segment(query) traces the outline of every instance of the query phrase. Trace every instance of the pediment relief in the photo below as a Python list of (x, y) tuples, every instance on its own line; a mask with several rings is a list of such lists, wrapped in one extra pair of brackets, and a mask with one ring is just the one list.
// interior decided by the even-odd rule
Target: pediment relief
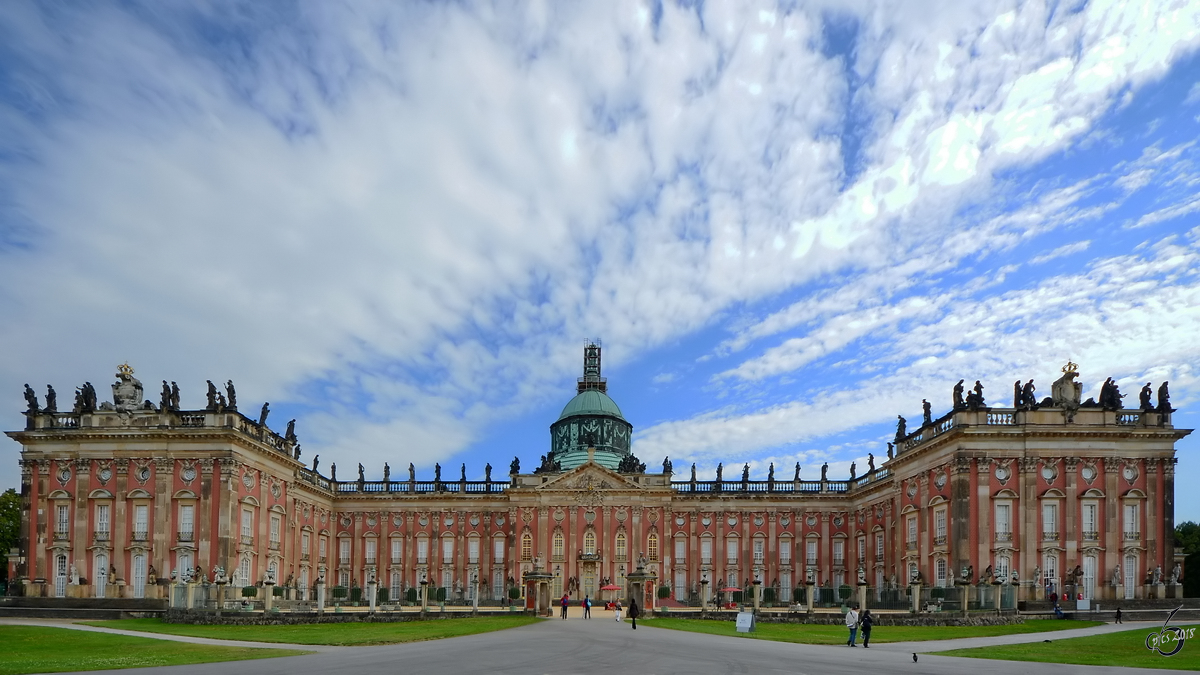
[(624, 477), (601, 466), (585, 464), (535, 488), (539, 491), (558, 491), (589, 492), (611, 490), (631, 490), (644, 491), (644, 487)]

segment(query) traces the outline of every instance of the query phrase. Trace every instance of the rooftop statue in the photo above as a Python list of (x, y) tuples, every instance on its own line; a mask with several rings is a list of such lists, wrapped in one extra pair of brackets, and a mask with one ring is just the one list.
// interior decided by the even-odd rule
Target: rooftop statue
[(24, 396), (27, 403), (27, 409), (26, 414), (33, 415), (39, 413), (40, 409), (37, 396), (35, 392), (27, 382), (24, 386)]
[(966, 407), (965, 406), (963, 395), (964, 388), (963, 385), (965, 380), (960, 379), (953, 389), (953, 410), (960, 410)]
[(170, 410), (179, 410), (180, 406), (180, 390), (176, 382), (172, 380), (171, 385)]
[(117, 410), (125, 411), (138, 409), (143, 403), (143, 384), (133, 376), (135, 370), (125, 363), (118, 366), (116, 375), (117, 381), (111, 385), (114, 405)]
[(749, 482), (749, 466), (747, 462), (744, 466), (742, 477), (742, 482)]
[(465, 469), (465, 461), (461, 466), (460, 481), (464, 481), (466, 480)]
[(312, 470), (314, 473), (318, 473), (319, 458), (319, 454), (315, 455), (314, 456)]
[(223, 393), (218, 393), (217, 411), (224, 411), (227, 407), (226, 401), (225, 397)]
[(294, 448), (293, 455), (294, 459), (299, 460), (301, 456), (301, 446), (299, 443), (295, 443)]
[(258, 422), (258, 426), (265, 428), (268, 415), (270, 411), (269, 406), (269, 402), (265, 402), (260, 410), (260, 416)]
[(868, 458), (868, 473), (872, 473), (876, 470), (873, 453), (869, 453)]
[(166, 380), (162, 380), (162, 388), (160, 398), (160, 407), (162, 412), (166, 412), (172, 409), (171, 400), (171, 389)]
[(1081, 405), (1082, 389), (1082, 384), (1074, 380), (1079, 374), (1076, 364), (1069, 362), (1062, 368), (1063, 375), (1051, 385), (1051, 398), (1054, 406), (1062, 408), (1065, 419), (1068, 423), (1072, 421), (1075, 414)]
[(1160, 386), (1157, 392), (1158, 400), (1157, 410), (1160, 414), (1164, 414), (1172, 412), (1170, 405), (1169, 395), (1168, 382), (1164, 381)]
[(922, 400), (923, 418), (923, 425), (928, 425), (932, 424), (931, 404), (925, 399)]
[(331, 463), (331, 475), (330, 480), (333, 482), (337, 482), (336, 473), (336, 462)]
[(409, 482), (415, 481), (415, 468), (414, 464), (410, 462), (408, 469), (409, 473)]
[(390, 468), (389, 463), (385, 462), (383, 471), (384, 479), (383, 479), (385, 483), (390, 482)]
[(57, 406), (56, 393), (52, 385), (47, 385), (46, 403), (44, 409), (45, 413), (57, 413)]
[(1027, 410), (1036, 410), (1038, 406), (1035, 390), (1034, 382), (1031, 378), (1024, 386), (1022, 392), (1022, 406)]
[(821, 482), (827, 481), (827, 476), (828, 468), (829, 466), (827, 461), (821, 467)]
[(297, 439), (295, 432), (295, 427), (296, 419), (291, 419), (288, 423), (286, 429), (285, 435), (285, 439), (294, 443)]
[(697, 480), (696, 475), (696, 465), (694, 462), (691, 466), (691, 481), (694, 482)]
[(774, 481), (774, 465), (772, 461), (769, 465), (768, 478), (768, 482), (773, 483)]
[(722, 476), (723, 470), (723, 464), (719, 462), (716, 471), (716, 480), (719, 484), (723, 480)]
[(895, 436), (896, 443), (898, 443), (904, 440), (907, 435), (906, 420), (902, 415), (898, 415), (897, 428)]
[(800, 481), (801, 464), (797, 461), (795, 465), (794, 481)]
[(211, 380), (206, 380), (207, 386), (207, 405), (206, 410), (215, 412), (217, 403), (216, 397), (217, 395), (217, 389)]
[(361, 482), (365, 481), (364, 466), (360, 463), (358, 463), (358, 481)]
[(889, 442), (887, 445), (887, 456), (889, 460), (894, 459), (894, 444)]
[(1139, 398), (1139, 409), (1143, 411), (1150, 411), (1154, 409), (1152, 402), (1153, 392), (1150, 382), (1147, 382), (1140, 391)]
[(979, 410), (985, 408), (985, 401), (983, 393), (984, 387), (978, 379), (973, 388), (972, 392), (968, 393), (966, 401), (967, 408), (971, 410)]
[(440, 484), (441, 480), (441, 470), (440, 463), (435, 463), (435, 482)]
[(1110, 376), (1102, 386), (1099, 398), (1099, 403), (1102, 408), (1108, 410), (1119, 410), (1123, 407), (1122, 400), (1124, 396), (1120, 393), (1118, 384)]
[(850, 479), (851, 481), (855, 480), (856, 476), (856, 463), (852, 462), (850, 469)]
[(663, 475), (669, 475), (673, 473), (673, 467), (668, 455), (666, 456), (663, 463)]
[(485, 481), (491, 482), (492, 467), (490, 463), (485, 464)]
[(514, 456), (513, 460), (510, 464), (510, 475), (514, 475), (519, 474), (520, 470), (520, 462), (518, 457)]
[(228, 408), (235, 411), (237, 410), (236, 395), (236, 391), (232, 380), (228, 380), (225, 385), (227, 396), (227, 402)]
[(1013, 397), (1013, 409), (1021, 409), (1024, 400), (1022, 392), (1022, 387), (1021, 382), (1019, 379), (1014, 382)]

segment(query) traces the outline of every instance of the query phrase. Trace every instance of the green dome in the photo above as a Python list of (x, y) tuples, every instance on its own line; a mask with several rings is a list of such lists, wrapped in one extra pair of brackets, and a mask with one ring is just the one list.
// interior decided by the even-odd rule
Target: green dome
[(625, 420), (618, 406), (608, 395), (592, 388), (580, 393), (567, 403), (560, 415), (559, 420), (578, 415), (603, 415), (610, 416)]

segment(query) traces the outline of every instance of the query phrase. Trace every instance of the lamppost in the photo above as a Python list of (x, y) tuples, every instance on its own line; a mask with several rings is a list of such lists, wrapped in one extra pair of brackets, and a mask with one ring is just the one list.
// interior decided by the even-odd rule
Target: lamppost
[(473, 614), (477, 615), (478, 611), (479, 595), (479, 577), (478, 573), (474, 573), (471, 578), (473, 603)]
[(701, 591), (701, 602), (702, 616), (706, 614), (708, 601), (708, 586), (710, 582), (707, 577), (708, 572), (704, 572), (701, 581), (700, 579)]
[(421, 603), (422, 601), (421, 611), (423, 615), (427, 613), (428, 601), (428, 586), (429, 582), (425, 573), (423, 573), (420, 581), (421, 589)]
[(753, 603), (755, 615), (759, 614), (760, 604), (762, 579), (761, 578), (761, 571), (757, 566), (754, 571), (755, 577), (753, 581), (753, 587), (754, 599)]

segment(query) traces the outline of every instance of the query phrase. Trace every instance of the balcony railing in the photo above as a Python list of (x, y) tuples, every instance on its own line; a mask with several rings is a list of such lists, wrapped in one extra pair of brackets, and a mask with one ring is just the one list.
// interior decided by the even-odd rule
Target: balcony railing
[(907, 540), (906, 543), (906, 550), (917, 550), (917, 540)]
[(835, 556), (833, 559), (833, 566), (844, 566), (844, 557)]
[(240, 543), (245, 546), (252, 546), (254, 542), (254, 539), (252, 535), (243, 534), (240, 538)]
[(934, 546), (944, 546), (947, 541), (947, 535), (937, 535), (933, 537), (933, 542)]
[(310, 554), (308, 553), (302, 553), (301, 556), (301, 560), (304, 561), (309, 561), (310, 559)]
[(1082, 531), (1082, 539), (1085, 541), (1099, 541), (1100, 537), (1098, 531)]
[(1013, 539), (1013, 535), (1011, 531), (1006, 532), (996, 532), (995, 537), (995, 542), (1011, 542)]
[(376, 565), (377, 563), (377, 558), (374, 556), (368, 556), (370, 557), (366, 557), (365, 562), (366, 565)]
[(98, 542), (105, 542), (109, 541), (110, 537), (109, 532), (93, 532), (93, 541)]
[(177, 532), (177, 542), (190, 542), (194, 541), (194, 530), (185, 530)]
[(813, 557), (808, 557), (810, 558), (806, 558), (806, 565), (811, 567), (816, 565), (817, 563), (817, 558)]
[(69, 541), (70, 537), (68, 532), (56, 531), (54, 534), (54, 541), (59, 542)]
[(417, 564), (422, 564), (420, 565), (428, 564), (428, 557), (426, 556), (418, 556), (417, 559)]
[(348, 566), (350, 563), (350, 558), (348, 557), (342, 557), (340, 558), (339, 559), (339, 566)]
[(702, 557), (701, 560), (701, 564), (704, 565), (710, 565), (712, 564), (712, 560), (711, 556), (707, 557)]
[(144, 542), (148, 540), (148, 532), (145, 528), (140, 530), (136, 529), (132, 533), (132, 541), (137, 542)]
[(1140, 531), (1125, 531), (1123, 537), (1123, 539), (1127, 541), (1136, 541), (1140, 539)]
[(280, 549), (280, 540), (270, 540), (268, 547), (271, 550), (276, 550), (276, 551)]
[(1058, 541), (1059, 537), (1059, 533), (1056, 531), (1043, 531), (1042, 541)]

